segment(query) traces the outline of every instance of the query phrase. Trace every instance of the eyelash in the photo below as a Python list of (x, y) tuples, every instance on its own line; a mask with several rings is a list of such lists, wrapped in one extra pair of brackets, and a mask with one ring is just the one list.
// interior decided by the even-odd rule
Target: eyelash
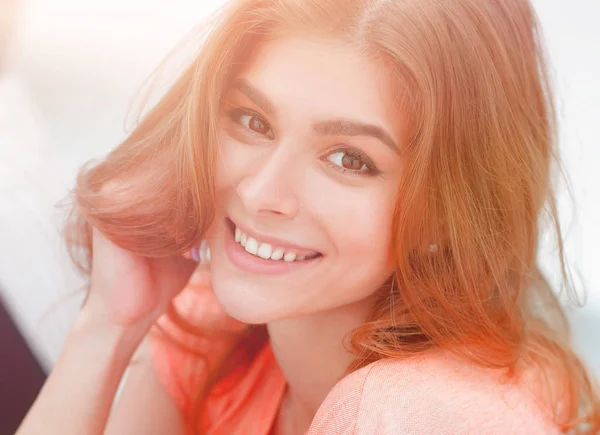
[[(355, 176), (376, 176), (380, 174), (380, 172), (376, 167), (370, 158), (358, 150), (345, 148), (339, 148), (329, 151), (325, 156), (320, 159), (330, 167), (344, 174), (349, 174)], [(262, 122), (266, 124), (272, 132), (270, 124), (266, 121), (257, 113), (249, 109), (239, 108), (234, 108), (227, 111), (227, 115), (231, 120), (242, 128), (247, 132), (253, 135), (264, 137), (265, 135), (255, 131), (241, 124), (239, 120), (241, 116), (249, 116), (258, 118)], [(343, 152), (349, 155), (360, 159), (368, 169), (367, 171), (355, 170), (342, 167), (335, 164), (326, 159), (333, 154)]]

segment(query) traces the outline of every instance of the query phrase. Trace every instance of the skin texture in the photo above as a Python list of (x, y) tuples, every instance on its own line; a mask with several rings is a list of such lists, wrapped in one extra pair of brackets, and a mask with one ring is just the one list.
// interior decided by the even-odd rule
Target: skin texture
[[(371, 308), (374, 294), (390, 275), (393, 268), (390, 253), (392, 216), (400, 173), (401, 122), (394, 104), (391, 81), (383, 72), (385, 68), (354, 47), (335, 40), (321, 40), (294, 35), (265, 43), (255, 51), (226, 94), (221, 119), (220, 155), (217, 170), (217, 214), (210, 235), (212, 285), (216, 296), (229, 314), (245, 322), (267, 324), (275, 354), (289, 382), (280, 424), (288, 426), (281, 433), (305, 430), (325, 395), (341, 377), (351, 357), (342, 347), (343, 336), (365, 321)], [(314, 263), (274, 277), (239, 269), (226, 255), (224, 241), (225, 217), (260, 234), (319, 251), (323, 256)], [(338, 118), (378, 126), (390, 139), (386, 141), (364, 134), (322, 135), (313, 125)]]
[[(49, 434), (73, 435), (77, 434), (96, 435), (104, 434), (110, 410), (120, 379), (138, 347), (154, 321), (164, 312), (168, 303), (186, 284), (196, 267), (195, 262), (179, 257), (149, 259), (138, 256), (117, 246), (95, 229), (93, 233), (93, 261), (89, 295), (82, 309), (73, 323), (57, 361), (43, 387), (17, 432), (18, 435)], [(140, 388), (137, 406), (148, 409), (148, 405), (143, 403), (143, 393), (154, 385), (154, 406), (161, 405), (162, 416), (154, 422), (153, 432), (147, 431), (143, 433), (165, 433), (167, 427), (170, 434), (182, 433), (179, 417), (173, 403), (168, 401), (164, 392), (159, 391), (157, 380), (149, 376), (145, 382), (145, 390)], [(149, 375), (149, 363), (145, 358), (132, 374), (133, 388), (141, 373)], [(123, 433), (128, 424), (120, 427), (111, 426), (109, 433)], [(128, 412), (128, 419), (139, 421), (135, 413)], [(122, 417), (120, 423), (126, 423)], [(117, 415), (123, 414), (122, 409)]]

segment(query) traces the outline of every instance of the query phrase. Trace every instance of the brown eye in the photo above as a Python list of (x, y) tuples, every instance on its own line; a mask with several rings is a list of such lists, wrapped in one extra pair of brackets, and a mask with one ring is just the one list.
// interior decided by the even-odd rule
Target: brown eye
[(272, 135), (271, 128), (268, 123), (264, 121), (256, 116), (246, 114), (239, 116), (240, 123), (247, 128), (257, 133), (271, 137)]
[(250, 124), (250, 129), (262, 134), (266, 134), (267, 133), (269, 129), (268, 125), (261, 120), (255, 117), (252, 117), (249, 124)]
[(355, 156), (349, 155), (347, 154), (342, 157), (342, 166), (347, 169), (356, 170), (360, 170), (365, 164), (361, 159)]
[(338, 151), (333, 153), (328, 156), (328, 160), (336, 166), (343, 170), (347, 170), (355, 172), (369, 172), (370, 170), (368, 165), (360, 156), (352, 154), (346, 151)]

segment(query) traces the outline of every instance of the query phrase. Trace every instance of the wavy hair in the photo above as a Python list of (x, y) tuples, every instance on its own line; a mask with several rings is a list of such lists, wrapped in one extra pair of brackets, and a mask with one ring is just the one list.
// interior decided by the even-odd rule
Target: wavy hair
[[(102, 161), (82, 168), (72, 195), (73, 207), (65, 232), (72, 257), (86, 274), (91, 266), (91, 226), (95, 226), (117, 244), (142, 256), (180, 255), (198, 242), (213, 218), (215, 163), (220, 102), (229, 83), (256, 45), (289, 32), (304, 32), (345, 40), (386, 65), (397, 84), (398, 115), (404, 118), (409, 129), (394, 219), (395, 272), (380, 295), (369, 321), (350, 333), (348, 347), (356, 356), (347, 373), (383, 357), (406, 358), (433, 348), (445, 348), (481, 366), (506, 369), (509, 376), (516, 379), (524, 367), (535, 365), (544, 376), (555, 420), (565, 432), (595, 434), (600, 430), (600, 401), (596, 384), (572, 348), (568, 322), (558, 297), (542, 274), (536, 259), (541, 231), (547, 228), (555, 232), (563, 282), (571, 289), (553, 187), (559, 166), (554, 100), (541, 29), (529, 0), (232, 0), (219, 10), (207, 27), (201, 50), (168, 91), (141, 120), (131, 135)], [(264, 328), (253, 327), (236, 348), (250, 360), (267, 338)], [(181, 328), (203, 334), (188, 325), (172, 306), (168, 313)], [(213, 385), (229, 370), (223, 365), (206, 385)], [(101, 188), (109, 182), (113, 187), (108, 194)], [(204, 389), (197, 401), (200, 410)]]

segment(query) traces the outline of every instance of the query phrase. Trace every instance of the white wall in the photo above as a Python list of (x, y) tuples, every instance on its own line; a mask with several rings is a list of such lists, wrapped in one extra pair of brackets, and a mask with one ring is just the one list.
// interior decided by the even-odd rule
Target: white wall
[[(559, 0), (533, 0), (543, 25), (555, 75), (560, 123), (561, 152), (573, 187), (574, 203), (570, 202), (562, 190), (560, 209), (566, 240), (567, 255), (584, 308), (570, 310), (575, 342), (584, 358), (600, 373), (600, 229), (600, 131), (597, 127), (600, 120), (600, 28), (597, 23), (600, 18), (600, 3), (586, 0), (574, 0), (567, 2)], [(556, 271), (556, 264), (548, 260), (552, 251), (545, 245), (541, 256), (549, 272)]]
[(61, 244), (59, 223), (62, 214), (52, 206), (64, 197), (73, 183), (77, 168), (88, 159), (100, 156), (118, 144), (126, 135), (125, 119), (145, 80), (177, 43), (213, 9), (223, 3), (219, 0), (132, 1), (122, 0), (86, 1), (74, 0), (22, 0), (19, 22), (9, 55), (8, 74), (0, 75), (0, 286), (6, 289), (3, 296), (43, 365), (48, 369), (56, 359), (66, 332), (81, 301), (81, 281), (72, 269)]
[[(75, 290), (79, 282), (69, 267), (59, 242), (57, 224), (59, 216), (51, 207), (72, 184), (77, 167), (87, 159), (102, 155), (125, 137), (125, 119), (134, 97), (146, 78), (177, 42), (211, 10), (223, 0), (173, 0), (169, 2), (142, 0), (25, 0), (10, 57), (11, 79), (0, 78), (0, 284), (9, 290), (4, 296), (17, 315), (17, 320), (46, 366), (50, 367), (56, 358), (65, 333), (81, 298), (77, 296), (59, 304), (53, 312), (43, 317), (45, 311), (67, 293)], [(600, 372), (600, 255), (597, 248), (600, 244), (600, 191), (594, 187), (600, 185), (600, 151), (597, 124), (600, 112), (600, 62), (597, 54), (600, 43), (600, 3), (584, 0), (543, 0), (535, 2), (544, 25), (555, 69), (561, 116), (561, 144), (574, 187), (577, 218), (568, 234), (567, 249), (571, 264), (581, 275), (588, 288), (587, 306), (572, 313), (576, 342), (582, 354)], [(572, 206), (563, 200), (560, 211), (569, 222), (573, 213)], [(555, 265), (549, 261), (548, 246), (541, 254), (549, 271), (555, 270)], [(22, 131), (28, 131), (25, 142), (15, 143)]]

